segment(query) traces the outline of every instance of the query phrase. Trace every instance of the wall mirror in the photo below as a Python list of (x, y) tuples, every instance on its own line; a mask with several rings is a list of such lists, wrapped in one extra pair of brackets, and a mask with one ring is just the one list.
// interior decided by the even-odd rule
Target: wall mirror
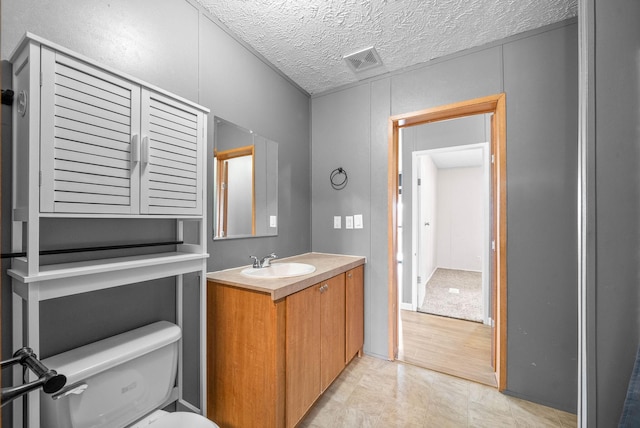
[(278, 144), (255, 133), (218, 117), (214, 117), (214, 185), (212, 186), (214, 194), (214, 239), (224, 239), (269, 236), (277, 236), (277, 212), (278, 200), (277, 196), (278, 180)]

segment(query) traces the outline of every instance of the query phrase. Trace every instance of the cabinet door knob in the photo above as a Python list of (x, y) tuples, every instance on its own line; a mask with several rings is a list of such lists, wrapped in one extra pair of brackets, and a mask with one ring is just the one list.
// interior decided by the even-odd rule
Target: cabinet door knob
[(347, 274), (348, 278), (352, 278), (352, 273), (349, 273)]
[(149, 164), (149, 140), (148, 136), (144, 136), (142, 139), (141, 150), (141, 161), (143, 165), (144, 166)]
[(131, 147), (131, 159), (132, 163), (138, 163), (140, 160), (140, 141), (139, 136), (140, 135), (136, 134), (132, 136)]

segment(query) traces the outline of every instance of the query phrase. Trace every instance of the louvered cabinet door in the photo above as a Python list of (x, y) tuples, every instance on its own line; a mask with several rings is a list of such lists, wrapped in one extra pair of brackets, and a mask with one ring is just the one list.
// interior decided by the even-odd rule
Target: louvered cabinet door
[(205, 132), (204, 113), (188, 105), (150, 90), (142, 88), (142, 97), (141, 196), (141, 212), (151, 214), (190, 215), (203, 215), (203, 183)]
[(137, 161), (140, 129), (140, 87), (128, 81), (43, 47), (41, 69), (41, 175), (40, 212), (68, 213), (139, 214), (139, 165)]

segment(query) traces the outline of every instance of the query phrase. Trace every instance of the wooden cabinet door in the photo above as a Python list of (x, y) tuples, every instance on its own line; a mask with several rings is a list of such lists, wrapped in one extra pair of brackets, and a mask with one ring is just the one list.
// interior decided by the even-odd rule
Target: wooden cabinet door
[(285, 394), (284, 357), (285, 309), (283, 301), (274, 302), (269, 294), (247, 290), (208, 281), (207, 294), (207, 414), (222, 427), (282, 427), (284, 423)]
[(147, 89), (142, 88), (141, 135), (141, 212), (151, 214), (202, 215), (206, 199), (203, 194), (203, 185), (205, 164), (204, 151), (206, 135), (205, 115), (199, 110), (187, 104)]
[(345, 274), (341, 274), (321, 283), (321, 314), (320, 318), (321, 342), (320, 350), (321, 356), (321, 388), (323, 392), (345, 367)]
[(31, 108), (37, 109), (39, 104), (41, 117), (40, 171), (41, 177), (40, 212), (126, 214), (137, 214), (139, 210), (139, 169), (135, 158), (140, 129), (140, 87), (128, 81), (42, 46), (41, 61), (41, 96), (28, 98)]
[(320, 322), (321, 300), (320, 285), (315, 285), (286, 297), (286, 418), (286, 427), (293, 427), (304, 415), (321, 393), (320, 375), (321, 361), (320, 351), (321, 329)]
[(349, 362), (355, 354), (361, 351), (364, 343), (364, 266), (359, 266), (346, 273), (346, 318), (345, 322), (346, 328), (346, 346), (345, 363)]

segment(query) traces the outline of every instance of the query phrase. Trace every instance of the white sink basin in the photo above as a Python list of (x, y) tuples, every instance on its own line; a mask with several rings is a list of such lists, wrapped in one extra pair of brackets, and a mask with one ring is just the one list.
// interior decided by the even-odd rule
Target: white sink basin
[(249, 267), (242, 270), (241, 273), (246, 276), (256, 278), (263, 278), (267, 279), (272, 278), (280, 278), (293, 277), (305, 275), (312, 273), (316, 270), (315, 266), (303, 263), (283, 262), (281, 263), (272, 263), (270, 267), (258, 268)]

